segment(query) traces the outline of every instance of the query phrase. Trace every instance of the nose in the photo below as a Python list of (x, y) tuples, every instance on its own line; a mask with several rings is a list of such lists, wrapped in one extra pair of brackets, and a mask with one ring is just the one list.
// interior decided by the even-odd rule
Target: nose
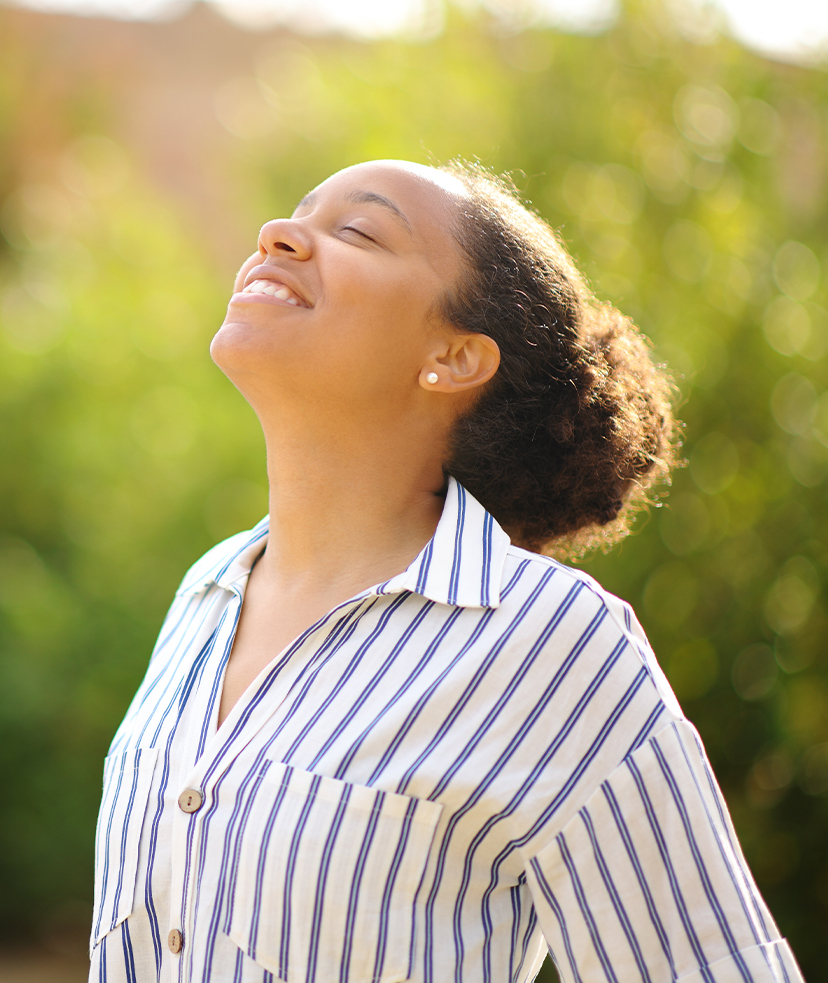
[(310, 239), (306, 231), (300, 228), (298, 222), (293, 219), (275, 219), (266, 223), (260, 231), (258, 243), (259, 251), (263, 257), (288, 253), (299, 259), (308, 259), (312, 252)]

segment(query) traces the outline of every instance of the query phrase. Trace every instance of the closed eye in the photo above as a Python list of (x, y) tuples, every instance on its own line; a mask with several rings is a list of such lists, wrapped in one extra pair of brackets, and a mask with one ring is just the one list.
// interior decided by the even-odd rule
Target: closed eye
[(351, 231), (355, 233), (362, 238), (372, 243), (376, 243), (376, 240), (371, 236), (365, 233), (359, 229), (355, 227), (351, 226), (345, 226), (341, 231)]

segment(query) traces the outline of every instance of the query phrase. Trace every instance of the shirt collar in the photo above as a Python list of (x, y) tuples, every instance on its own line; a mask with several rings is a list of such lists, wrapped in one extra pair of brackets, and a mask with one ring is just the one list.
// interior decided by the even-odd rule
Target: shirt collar
[[(440, 603), (473, 608), (496, 608), (499, 604), (504, 565), (510, 541), (508, 536), (481, 504), (453, 478), (449, 477), (444, 507), (433, 537), (406, 570), (365, 593), (392, 594), (406, 590)], [(181, 595), (193, 595), (214, 584), (232, 591), (248, 576), (253, 563), (265, 546), (269, 523), (266, 516), (251, 530), (237, 535), (213, 548), (188, 572), (177, 593)]]
[(493, 518), (473, 496), (454, 479), (449, 477), (444, 508), (433, 537), (419, 555), (405, 571), (375, 589), (380, 594), (409, 590), (436, 602), (463, 607), (499, 607), (503, 570), (510, 541), (508, 536)]

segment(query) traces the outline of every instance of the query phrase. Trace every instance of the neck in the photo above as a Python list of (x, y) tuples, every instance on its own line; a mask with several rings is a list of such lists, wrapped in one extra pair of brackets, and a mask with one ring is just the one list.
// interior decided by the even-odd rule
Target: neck
[(388, 429), (365, 422), (347, 432), (320, 433), (300, 424), (285, 427), (283, 416), (277, 421), (262, 420), (267, 449), (270, 523), (268, 543), (261, 565), (270, 582), (288, 595), (295, 591), (353, 593), (382, 581), (405, 569), (433, 535), (443, 507), (442, 440), (422, 425), (422, 419), (398, 422), (391, 434)]

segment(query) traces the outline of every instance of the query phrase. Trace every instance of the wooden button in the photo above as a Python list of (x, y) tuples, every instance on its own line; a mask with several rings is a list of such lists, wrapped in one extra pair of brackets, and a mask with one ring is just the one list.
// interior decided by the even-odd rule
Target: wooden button
[(179, 953), (183, 947), (183, 934), (178, 930), (171, 930), (168, 936), (168, 946), (171, 952), (175, 954)]
[(200, 809), (203, 803), (203, 796), (197, 789), (188, 789), (181, 793), (178, 799), (179, 808), (186, 813), (193, 813)]

